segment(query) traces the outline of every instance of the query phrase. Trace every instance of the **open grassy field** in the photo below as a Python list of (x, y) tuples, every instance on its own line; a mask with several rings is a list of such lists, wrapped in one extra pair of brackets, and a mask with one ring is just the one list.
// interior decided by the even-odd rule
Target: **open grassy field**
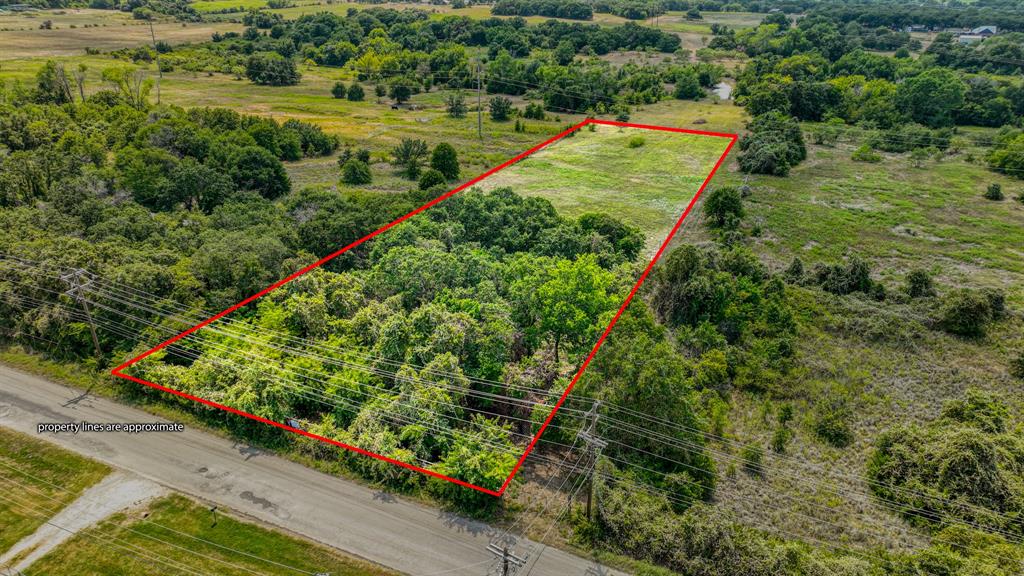
[(52, 9), (24, 12), (0, 12), (0, 30), (7, 32), (12, 31), (39, 30), (43, 23), (49, 21), (53, 29), (69, 29), (73, 26), (77, 28), (90, 27), (119, 26), (123, 24), (145, 24), (133, 19), (131, 13), (117, 10), (102, 10), (83, 8), (66, 8), (64, 9)]
[[(933, 271), (942, 284), (1006, 287), (1010, 301), (1024, 304), (1024, 204), (1011, 200), (1024, 189), (1022, 180), (988, 171), (981, 162), (966, 162), (963, 154), (915, 167), (905, 155), (890, 155), (877, 165), (851, 161), (852, 146), (832, 148), (814, 147), (808, 160), (784, 178), (759, 176), (748, 179), (754, 190), (749, 200), (750, 213), (767, 231), (759, 241), (761, 251), (781, 268), (797, 255), (807, 262), (838, 260), (851, 251), (873, 261), (880, 277), (895, 284), (909, 267), (923, 267)], [(1001, 183), (1008, 200), (995, 202), (981, 198), (987, 184)]]
[[(65, 9), (0, 15), (0, 61), (7, 61), (16, 59), (79, 55), (84, 54), (87, 48), (102, 51), (106, 51), (151, 44), (152, 38), (148, 22), (133, 20), (130, 14), (114, 10)], [(241, 31), (242, 25), (224, 22), (210, 23), (182, 23), (167, 21), (153, 23), (153, 32), (158, 40), (175, 45), (192, 42), (208, 41), (214, 32)], [(52, 29), (39, 29), (43, 21), (51, 21)]]
[[(435, 5), (425, 3), (385, 2), (377, 4), (366, 4), (343, 2), (328, 2), (322, 1), (299, 3), (295, 6), (269, 10), (289, 19), (312, 13), (327, 12), (345, 15), (350, 8), (363, 9), (370, 7), (380, 7), (398, 9), (419, 9), (432, 13), (432, 17), (439, 18), (449, 15), (456, 15), (479, 19), (492, 17), (491, 7), (487, 5), (479, 5), (456, 9), (447, 4)], [(735, 12), (702, 12), (703, 20), (687, 20), (683, 12), (668, 12), (655, 19), (649, 19), (636, 22), (674, 32), (710, 34), (710, 24), (715, 23), (725, 24), (737, 29), (754, 27), (763, 19), (763, 15), (753, 13)], [(210, 0), (193, 3), (195, 8), (200, 11), (220, 10), (233, 6), (257, 7), (265, 4), (265, 0)], [(571, 22), (577, 22), (585, 24), (620, 25), (630, 20), (622, 17), (604, 13), (594, 13), (592, 20), (586, 21), (556, 19)], [(552, 19), (545, 16), (529, 16), (524, 19), (531, 23), (541, 22)]]
[[(151, 503), (144, 512), (116, 514), (96, 527), (75, 536), (34, 564), (33, 574), (135, 574), (166, 573), (169, 568), (160, 558), (179, 567), (175, 572), (244, 576), (248, 574), (268, 575), (306, 573), (330, 574), (334, 576), (381, 576), (393, 573), (363, 561), (340, 555), (324, 547), (219, 513), (214, 524), (207, 507), (181, 496), (170, 496)], [(142, 559), (127, 553), (112, 553), (111, 547), (102, 543), (115, 540), (124, 548), (143, 549), (151, 559)]]
[(85, 490), (100, 480), (110, 472), (105, 465), (78, 456), (48, 443), (8, 429), (0, 427), (0, 552), (5, 551), (22, 538), (34, 532), (45, 520), (37, 511), (38, 507), (56, 511), (73, 501)]
[[(969, 387), (979, 387), (1000, 396), (1017, 416), (1024, 415), (1024, 391), (1008, 371), (1008, 360), (1024, 346), (1024, 319), (1016, 312), (994, 325), (983, 338), (963, 338), (925, 327), (935, 310), (855, 296), (841, 297), (791, 286), (789, 293), (802, 322), (798, 347), (799, 368), (788, 376), (785, 390), (800, 422), (784, 458), (770, 454), (765, 478), (756, 478), (721, 465), (716, 500), (744, 520), (774, 526), (782, 536), (794, 534), (844, 545), (869, 547), (879, 540), (896, 549), (917, 548), (928, 540), (869, 496), (864, 467), (880, 433), (895, 425), (934, 418), (947, 400), (962, 397)], [(905, 155), (887, 155), (879, 164), (856, 163), (849, 158), (855, 146), (842, 143), (836, 147), (810, 146), (809, 159), (785, 177), (743, 176), (732, 162), (714, 184), (747, 184), (752, 190), (746, 201), (747, 220), (764, 231), (753, 241), (756, 253), (777, 272), (799, 255), (808, 269), (816, 262), (837, 262), (854, 253), (871, 263), (873, 274), (891, 291), (898, 291), (908, 270), (919, 266), (933, 272), (940, 293), (960, 286), (1004, 289), (1011, 311), (1024, 304), (1024, 204), (1010, 199), (1024, 190), (1022, 180), (994, 173), (961, 154), (915, 167)], [(783, 402), (743, 393), (733, 393), (727, 437), (767, 447), (775, 427), (773, 417)], [(829, 394), (847, 398), (851, 404), (853, 445), (838, 449), (822, 442), (812, 432), (812, 414), (817, 401)], [(989, 182), (1001, 182), (1008, 199), (997, 203), (981, 197)], [(680, 241), (706, 241), (711, 237), (698, 218)], [(796, 483), (793, 476), (816, 479), (814, 483)]]
[(195, 10), (202, 13), (226, 11), (230, 10), (239, 12), (254, 9), (264, 8), (267, 4), (266, 0), (201, 0), (190, 4)]
[(573, 217), (586, 212), (603, 212), (614, 215), (643, 229), (648, 238), (647, 251), (652, 253), (668, 233), (729, 143), (727, 138), (630, 128), (595, 126), (595, 131), (583, 128), (575, 136), (561, 140), (481, 182), (481, 187), (488, 189), (507, 186), (521, 194), (543, 197), (551, 201), (560, 213)]

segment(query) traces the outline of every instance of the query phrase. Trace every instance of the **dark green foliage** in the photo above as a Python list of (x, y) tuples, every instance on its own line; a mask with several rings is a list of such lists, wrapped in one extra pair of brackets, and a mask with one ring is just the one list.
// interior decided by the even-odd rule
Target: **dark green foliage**
[(629, 260), (633, 260), (637, 258), (644, 246), (645, 236), (639, 227), (629, 224), (603, 213), (584, 213), (578, 217), (579, 228), (586, 234), (591, 236), (598, 235), (610, 242), (615, 251)]
[(415, 180), (420, 174), (421, 166), (425, 160), (428, 152), (428, 147), (425, 141), (416, 139), (402, 139), (399, 145), (392, 150), (392, 164), (400, 169), (400, 170), (409, 180)]
[(704, 216), (711, 226), (722, 229), (734, 229), (738, 227), (744, 215), (742, 196), (738, 188), (732, 187), (716, 187), (708, 192), (704, 202), (703, 210)]
[(931, 297), (936, 295), (931, 274), (927, 270), (921, 269), (914, 269), (909, 272), (906, 278), (904, 289), (907, 295), (912, 298)]
[(792, 404), (788, 403), (783, 403), (780, 407), (777, 417), (778, 422), (781, 426), (785, 426), (793, 419), (794, 412)]
[(273, 86), (285, 86), (298, 84), (300, 75), (293, 61), (276, 53), (270, 52), (264, 52), (251, 55), (247, 60), (245, 65), (247, 78), (257, 84)]
[(918, 75), (908, 79), (900, 84), (897, 93), (897, 106), (914, 121), (934, 128), (952, 125), (954, 111), (963, 104), (966, 86), (957, 73), (945, 68), (928, 68)]
[(347, 93), (347, 88), (343, 82), (339, 81), (332, 86), (331, 91), (332, 96), (336, 99), (340, 99), (345, 97)]
[(451, 117), (456, 119), (465, 117), (467, 112), (467, 108), (464, 97), (461, 93), (457, 92), (447, 96), (445, 101), (447, 114)]
[(839, 295), (844, 295), (856, 292), (871, 293), (874, 284), (870, 276), (870, 268), (866, 262), (855, 255), (849, 258), (845, 264), (816, 264), (812, 273), (813, 281), (827, 291)]
[(687, 69), (684, 73), (677, 75), (673, 94), (675, 98), (680, 99), (694, 100), (699, 99), (704, 96), (704, 92), (702, 88), (696, 72), (691, 69)]
[(346, 147), (339, 155), (337, 161), (338, 165), (343, 168), (344, 166), (349, 160), (354, 159), (358, 160), (369, 165), (371, 157), (371, 153), (368, 149), (362, 148), (355, 151), (350, 147)]
[(764, 475), (764, 451), (760, 446), (753, 444), (749, 444), (744, 446), (740, 453), (740, 457), (743, 463), (743, 470), (750, 475), (759, 477)]
[(238, 149), (229, 155), (228, 159), (230, 175), (238, 189), (255, 191), (264, 197), (270, 199), (274, 199), (284, 195), (290, 190), (290, 180), (281, 162), (272, 154), (264, 148), (257, 146), (250, 146)]
[(36, 75), (36, 81), (35, 100), (40, 103), (64, 104), (73, 102), (72, 81), (63, 64), (58, 64), (53, 61), (48, 60)]
[(739, 145), (741, 152), (739, 156), (740, 169), (745, 172), (786, 176), (791, 168), (806, 158), (806, 149), (801, 131), (797, 121), (778, 112), (768, 112), (751, 120), (747, 127), (750, 132), (740, 140)]
[(291, 119), (284, 122), (280, 127), (286, 130), (290, 130), (296, 132), (299, 136), (303, 154), (308, 157), (329, 155), (338, 148), (339, 142), (337, 136), (325, 134), (319, 126), (309, 123)]
[(503, 96), (498, 96), (490, 99), (489, 102), (489, 110), (491, 119), (497, 122), (509, 121), (513, 109), (511, 100)]
[(345, 162), (342, 168), (342, 172), (341, 181), (347, 184), (357, 185), (368, 184), (372, 182), (372, 175), (371, 170), (367, 163), (357, 158), (351, 158)]
[(457, 154), (453, 146), (447, 143), (443, 142), (435, 146), (431, 156), (430, 167), (439, 172), (448, 180), (458, 180), (460, 173), (459, 164)]
[(364, 100), (365, 94), (363, 87), (357, 82), (354, 82), (347, 90), (345, 96), (348, 101), (356, 102), (360, 102)]
[(1011, 359), (1009, 373), (1015, 377), (1024, 380), (1024, 352), (1018, 352), (1015, 358)]
[(420, 190), (427, 190), (435, 187), (436, 186), (442, 186), (446, 184), (447, 180), (441, 172), (433, 168), (430, 168), (423, 172), (419, 180), (418, 185)]
[(540, 104), (532, 103), (528, 103), (525, 108), (522, 116), (527, 119), (541, 120), (545, 120), (546, 116), (543, 108)]
[(789, 265), (784, 272), (783, 275), (787, 282), (798, 284), (802, 283), (805, 279), (805, 269), (802, 260), (798, 257), (794, 257), (793, 261)]
[[(712, 334), (735, 348), (730, 372), (736, 385), (746, 388), (778, 392), (784, 374), (788, 369), (793, 350), (790, 339), (797, 329), (785, 297), (784, 283), (776, 279), (768, 279), (763, 267), (748, 249), (737, 246), (724, 251), (702, 251), (694, 246), (684, 245), (670, 252), (650, 278), (650, 303), (660, 319), (678, 330), (685, 329), (686, 341), (713, 341)], [(710, 332), (707, 336), (697, 337), (699, 332)]]
[(853, 413), (845, 396), (835, 393), (830, 393), (819, 399), (815, 405), (812, 420), (812, 430), (819, 439), (835, 447), (842, 448), (849, 446), (853, 440), (853, 434), (851, 423)]
[(788, 428), (784, 426), (779, 426), (773, 434), (771, 441), (771, 447), (773, 451), (779, 454), (783, 454), (786, 452), (786, 448), (792, 436), (792, 431)]
[(855, 150), (851, 156), (851, 158), (855, 161), (871, 163), (877, 163), (882, 161), (882, 156), (873, 150), (869, 144), (863, 144)]
[(410, 99), (413, 94), (419, 91), (418, 85), (414, 83), (412, 79), (404, 77), (396, 77), (389, 82), (388, 89), (388, 96), (394, 100), (398, 104), (404, 103)]
[[(131, 194), (133, 199), (140, 204), (153, 210), (169, 209), (182, 200), (178, 196), (170, 177), (178, 162), (177, 158), (165, 150), (158, 148), (125, 148), (114, 163), (120, 174), (119, 184)], [(258, 149), (269, 155), (263, 148)]]
[(984, 197), (989, 200), (998, 201), (1004, 200), (1005, 198), (1001, 188), (1000, 184), (996, 183), (992, 183), (988, 185), (988, 186), (984, 194)]
[(983, 335), (986, 325), (994, 319), (995, 315), (990, 299), (982, 291), (965, 288), (960, 288), (951, 291), (943, 296), (938, 313), (938, 324), (944, 331), (963, 336), (978, 336)]
[(493, 5), (491, 12), (495, 15), (516, 16), (542, 16), (575, 20), (590, 20), (592, 16), (592, 8), (589, 4), (576, 0), (557, 2), (542, 0), (500, 0)]
[[(674, 349), (663, 326), (658, 325), (645, 305), (634, 301), (624, 313), (579, 383), (580, 393), (614, 404), (629, 402), (634, 409), (672, 425), (647, 422), (639, 429), (614, 427), (602, 432), (611, 441), (606, 452), (613, 457), (641, 464), (647, 471), (634, 469), (645, 481), (684, 497), (672, 506), (681, 511), (696, 501), (711, 498), (715, 484), (714, 465), (709, 454), (702, 449), (706, 439), (697, 430), (701, 429), (698, 412), (701, 401), (694, 389), (694, 383), (681, 376), (689, 371), (686, 359)], [(675, 442), (664, 442), (665, 437), (673, 438)]]
[(175, 196), (181, 200), (187, 208), (199, 210), (208, 213), (221, 204), (234, 190), (233, 182), (230, 177), (189, 157), (185, 157), (173, 168), (170, 174), (170, 180), (173, 184)]
[(900, 153), (933, 147), (942, 150), (948, 148), (952, 135), (951, 128), (932, 130), (925, 126), (914, 123), (906, 123), (894, 126), (870, 138), (868, 143), (875, 148), (888, 152)]
[(879, 497), (898, 503), (912, 522), (940, 528), (939, 522), (947, 516), (977, 525), (988, 530), (1000, 530), (1019, 535), (1024, 534), (1024, 523), (1019, 519), (1024, 507), (1024, 490), (1019, 481), (1024, 463), (1024, 435), (1009, 422), (1007, 407), (996, 398), (978, 390), (970, 389), (963, 400), (948, 401), (939, 418), (923, 426), (913, 425), (897, 427), (882, 435), (868, 463), (868, 478), (873, 481), (872, 488)]

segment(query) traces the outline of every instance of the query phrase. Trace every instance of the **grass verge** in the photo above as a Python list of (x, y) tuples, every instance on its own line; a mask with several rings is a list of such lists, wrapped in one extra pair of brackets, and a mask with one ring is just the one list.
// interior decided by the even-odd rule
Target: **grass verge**
[(44, 523), (45, 519), (35, 511), (40, 508), (56, 511), (72, 502), (86, 489), (99, 481), (111, 471), (108, 467), (27, 435), (0, 427), (0, 552), (7, 550), (21, 539), (31, 534)]

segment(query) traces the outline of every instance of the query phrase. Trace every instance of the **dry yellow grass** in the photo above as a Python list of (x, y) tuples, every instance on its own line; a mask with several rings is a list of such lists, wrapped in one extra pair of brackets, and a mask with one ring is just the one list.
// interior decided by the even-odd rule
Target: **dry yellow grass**
[[(0, 18), (0, 60), (38, 57), (70, 56), (84, 54), (87, 48), (107, 51), (148, 44), (152, 41), (148, 23), (131, 19), (130, 14), (114, 11), (79, 9), (67, 9), (1, 15)], [(242, 25), (229, 23), (196, 23), (158, 22), (153, 25), (155, 35), (158, 40), (174, 44), (208, 41), (214, 32), (241, 31)], [(52, 29), (41, 29), (40, 25), (47, 20), (51, 22)]]

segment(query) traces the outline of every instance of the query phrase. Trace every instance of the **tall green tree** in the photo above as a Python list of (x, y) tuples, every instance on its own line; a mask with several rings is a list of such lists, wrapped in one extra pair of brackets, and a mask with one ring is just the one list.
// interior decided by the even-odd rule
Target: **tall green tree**
[(458, 180), (460, 173), (460, 169), (456, 151), (453, 146), (445, 142), (441, 142), (435, 147), (432, 153), (430, 164), (431, 168), (436, 170), (449, 180)]
[(290, 180), (280, 160), (270, 152), (259, 146), (249, 146), (236, 149), (229, 157), (230, 168), (229, 172), (238, 189), (255, 191), (267, 199), (275, 199), (284, 195), (290, 190)]
[(420, 173), (421, 167), (428, 152), (428, 147), (425, 141), (418, 139), (402, 139), (399, 145), (392, 150), (392, 164), (400, 169), (403, 174), (408, 178), (412, 180), (417, 179)]
[(936, 67), (930, 68), (918, 75), (904, 81), (898, 85), (896, 96), (897, 105), (905, 114), (916, 122), (935, 128), (952, 125), (955, 111), (963, 104), (966, 91), (966, 85), (957, 73), (947, 68)]
[(600, 316), (614, 306), (611, 294), (613, 275), (599, 266), (594, 255), (584, 255), (574, 261), (560, 260), (549, 272), (549, 278), (536, 289), (536, 303), (539, 319), (539, 330), (551, 338), (554, 348), (555, 362), (559, 361), (561, 349), (565, 343), (578, 345), (585, 339)]

